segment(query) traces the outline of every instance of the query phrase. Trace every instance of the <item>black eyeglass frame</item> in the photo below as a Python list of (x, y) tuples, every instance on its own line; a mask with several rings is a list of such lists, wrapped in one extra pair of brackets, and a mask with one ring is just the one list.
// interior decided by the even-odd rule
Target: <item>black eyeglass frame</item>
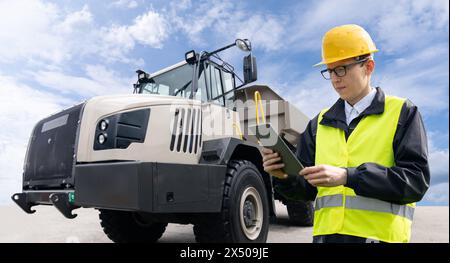
[[(369, 57), (368, 57), (361, 60), (351, 63), (345, 65), (341, 65), (336, 67), (332, 69), (328, 69), (328, 68), (321, 71), (320, 72), (324, 79), (329, 80), (331, 79), (331, 75), (333, 72), (339, 77), (343, 77), (346, 75), (347, 69), (348, 69), (352, 66), (356, 65), (357, 64), (363, 63), (369, 60), (371, 58)], [(341, 68), (343, 69), (343, 74), (340, 75), (336, 70), (337, 69), (338, 69)], [(329, 73), (329, 77), (328, 78), (324, 75), (327, 71)]]

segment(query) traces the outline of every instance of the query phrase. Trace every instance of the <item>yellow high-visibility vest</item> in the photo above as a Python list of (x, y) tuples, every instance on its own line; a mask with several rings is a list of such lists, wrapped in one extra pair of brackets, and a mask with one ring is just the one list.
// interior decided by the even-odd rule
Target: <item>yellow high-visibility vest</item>
[[(356, 195), (353, 189), (342, 186), (335, 187), (318, 187), (318, 192), (315, 204), (315, 213), (313, 235), (342, 234), (374, 239), (386, 242), (409, 242), (411, 233), (411, 227), (415, 204), (400, 205), (372, 198)], [(370, 162), (389, 167), (395, 166), (393, 142), (401, 110), (405, 100), (391, 96), (385, 96), (385, 108), (383, 114), (365, 115), (346, 141), (344, 130), (319, 124), (328, 109), (322, 110), (319, 116), (317, 129), (315, 165), (326, 164), (338, 167), (356, 167), (364, 163)]]

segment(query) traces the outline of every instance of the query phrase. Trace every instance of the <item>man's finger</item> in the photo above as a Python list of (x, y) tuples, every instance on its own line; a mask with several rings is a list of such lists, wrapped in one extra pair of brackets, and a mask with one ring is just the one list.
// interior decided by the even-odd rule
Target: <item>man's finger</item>
[(278, 153), (274, 152), (276, 153), (268, 154), (263, 156), (263, 162), (264, 162), (271, 159), (278, 157)]
[(306, 167), (299, 172), (299, 175), (304, 176), (310, 173), (311, 173), (312, 169), (314, 166), (310, 167)]
[(299, 172), (299, 175), (303, 176), (308, 174), (317, 172), (322, 170), (323, 168), (320, 166), (313, 166), (309, 167), (306, 167)]
[(273, 150), (272, 150), (268, 148), (263, 147), (262, 150), (263, 153), (265, 154), (269, 154), (273, 153)]
[(276, 157), (278, 158), (273, 158), (265, 161), (263, 164), (264, 166), (268, 166), (278, 162), (281, 161), (281, 157)]
[(266, 172), (269, 172), (280, 169), (284, 167), (284, 163), (280, 163), (282, 164), (276, 164), (268, 166), (265, 166), (264, 169)]
[(305, 179), (308, 180), (323, 178), (327, 177), (326, 176), (326, 174), (322, 171), (318, 171), (320, 172), (311, 173), (304, 176)]

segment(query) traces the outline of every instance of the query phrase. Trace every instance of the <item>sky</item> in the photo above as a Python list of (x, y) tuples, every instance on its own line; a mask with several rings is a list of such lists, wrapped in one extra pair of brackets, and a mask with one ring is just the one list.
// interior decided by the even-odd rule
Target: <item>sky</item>
[[(0, 204), (10, 204), (10, 195), (21, 190), (22, 166), (31, 130), (40, 119), (97, 95), (122, 94), (132, 93), (132, 85), (136, 80), (136, 69), (153, 72), (183, 60), (186, 50), (211, 51), (231, 43), (237, 38), (249, 38), (258, 64), (258, 83), (268, 85), (312, 119), (322, 108), (331, 106), (338, 98), (329, 81), (323, 79), (318, 69), (311, 66), (321, 60), (321, 40), (324, 33), (333, 27), (344, 24), (358, 24), (368, 31), (380, 51), (375, 54), (376, 67), (371, 84), (380, 87), (388, 94), (408, 98), (420, 109), (427, 131), (432, 185), (419, 205), (448, 205), (449, 190), (449, 4), (447, 0), (392, 0), (370, 1), (351, 0), (295, 1), (263, 0), (233, 1), (226, 0), (214, 1), (155, 1), (133, 0), (100, 1), (62, 0), (54, 1), (32, 0), (0, 0)], [(224, 53), (222, 57), (240, 69), (244, 53), (236, 49)]]

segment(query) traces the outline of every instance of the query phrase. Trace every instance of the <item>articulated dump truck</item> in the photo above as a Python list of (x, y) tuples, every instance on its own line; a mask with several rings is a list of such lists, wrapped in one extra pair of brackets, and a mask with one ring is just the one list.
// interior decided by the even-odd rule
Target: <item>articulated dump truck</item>
[[(76, 217), (72, 210), (79, 208), (98, 208), (100, 223), (106, 235), (114, 242), (156, 242), (163, 234), (168, 223), (193, 224), (196, 242), (266, 242), (270, 222), (276, 219), (274, 200), (279, 199), (286, 205), (291, 222), (297, 225), (312, 225), (313, 207), (311, 202), (296, 200), (285, 200), (274, 188), (275, 181), (262, 167), (261, 145), (249, 139), (249, 127), (258, 123), (262, 119), (271, 124), (294, 151), (299, 134), (303, 132), (309, 120), (305, 115), (267, 86), (250, 84), (257, 80), (256, 59), (251, 55), (251, 41), (238, 39), (234, 43), (211, 52), (186, 52), (184, 61), (151, 74), (139, 70), (133, 94), (98, 96), (39, 121), (34, 128), (29, 142), (24, 164), (22, 192), (13, 195), (11, 199), (27, 213), (34, 213), (33, 206), (42, 205), (52, 205), (67, 218), (72, 219)], [(247, 54), (243, 61), (243, 81), (235, 72), (231, 65), (220, 58), (219, 53), (236, 45)]]

